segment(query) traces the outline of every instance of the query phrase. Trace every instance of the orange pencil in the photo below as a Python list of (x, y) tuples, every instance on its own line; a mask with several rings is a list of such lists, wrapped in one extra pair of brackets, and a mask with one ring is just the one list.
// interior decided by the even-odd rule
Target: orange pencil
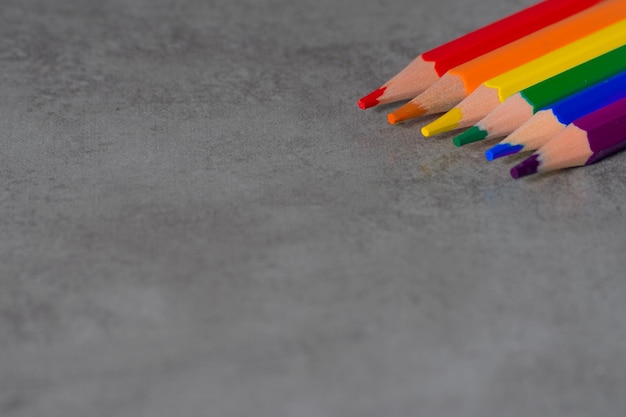
[(389, 123), (396, 124), (420, 116), (448, 111), (466, 97), (485, 81), (542, 56), (618, 21), (626, 17), (626, 0), (607, 0), (595, 6), (477, 58), (450, 70), (434, 84), (421, 94), (388, 116)]

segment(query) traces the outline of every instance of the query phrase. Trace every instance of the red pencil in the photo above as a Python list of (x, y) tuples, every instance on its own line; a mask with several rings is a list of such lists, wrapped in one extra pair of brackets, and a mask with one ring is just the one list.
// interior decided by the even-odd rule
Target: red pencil
[(386, 103), (413, 98), (435, 82), (450, 69), (509, 43), (599, 3), (601, 0), (546, 0), (541, 2), (442, 45), (420, 55), (399, 73), (382, 86), (369, 94), (358, 100), (358, 106), (363, 109)]

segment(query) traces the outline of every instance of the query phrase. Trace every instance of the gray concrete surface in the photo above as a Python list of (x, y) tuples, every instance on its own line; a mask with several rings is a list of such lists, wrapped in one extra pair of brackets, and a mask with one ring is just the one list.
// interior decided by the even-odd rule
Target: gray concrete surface
[(424, 121), (397, 127), (386, 125), (386, 109), (361, 112), (354, 101), (397, 71), (419, 52), (530, 4), (530, 0), (485, 1), (276, 0), (3, 0), (0, 9), (0, 416), (293, 417), (434, 417), (623, 416), (626, 412), (626, 262), (624, 258), (625, 154), (594, 166), (517, 182), (507, 176), (513, 161), (484, 162), (485, 143), (456, 149), (447, 137), (424, 139), (417, 133)]

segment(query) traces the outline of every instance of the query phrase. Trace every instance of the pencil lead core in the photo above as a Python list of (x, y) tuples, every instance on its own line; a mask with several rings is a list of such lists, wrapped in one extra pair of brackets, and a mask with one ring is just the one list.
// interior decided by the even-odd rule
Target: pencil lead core
[(427, 137), (442, 133), (444, 133), (454, 129), (457, 127), (459, 122), (462, 118), (462, 112), (459, 108), (454, 108), (433, 122), (423, 127), (421, 131), (423, 136)]
[(379, 99), (384, 93), (387, 87), (382, 87), (373, 91), (367, 95), (357, 101), (358, 107), (364, 110), (378, 105), (380, 104)]
[(496, 145), (489, 149), (485, 151), (485, 156), (488, 161), (492, 161), (496, 159), (510, 155), (516, 154), (520, 152), (524, 149), (524, 145), (512, 145), (508, 143), (502, 143)]
[(517, 179), (537, 173), (539, 169), (540, 163), (538, 159), (540, 155), (534, 154), (528, 158), (512, 168), (510, 173), (513, 178)]
[(473, 126), (462, 133), (453, 138), (453, 143), (457, 146), (461, 146), (470, 143), (482, 140), (486, 138), (488, 134), (488, 132), (479, 128), (478, 126)]
[(394, 112), (388, 114), (388, 120), (390, 124), (397, 124), (416, 117), (426, 114), (427, 111), (419, 105), (409, 102), (404, 105), (398, 109)]

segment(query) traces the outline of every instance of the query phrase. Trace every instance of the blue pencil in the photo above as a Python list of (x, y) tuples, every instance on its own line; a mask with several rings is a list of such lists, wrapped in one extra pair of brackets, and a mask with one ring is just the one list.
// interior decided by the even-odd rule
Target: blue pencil
[(626, 96), (626, 70), (556, 102), (537, 112), (525, 123), (505, 139), (485, 152), (486, 159), (491, 160), (520, 152), (538, 149), (575, 120), (606, 106)]

